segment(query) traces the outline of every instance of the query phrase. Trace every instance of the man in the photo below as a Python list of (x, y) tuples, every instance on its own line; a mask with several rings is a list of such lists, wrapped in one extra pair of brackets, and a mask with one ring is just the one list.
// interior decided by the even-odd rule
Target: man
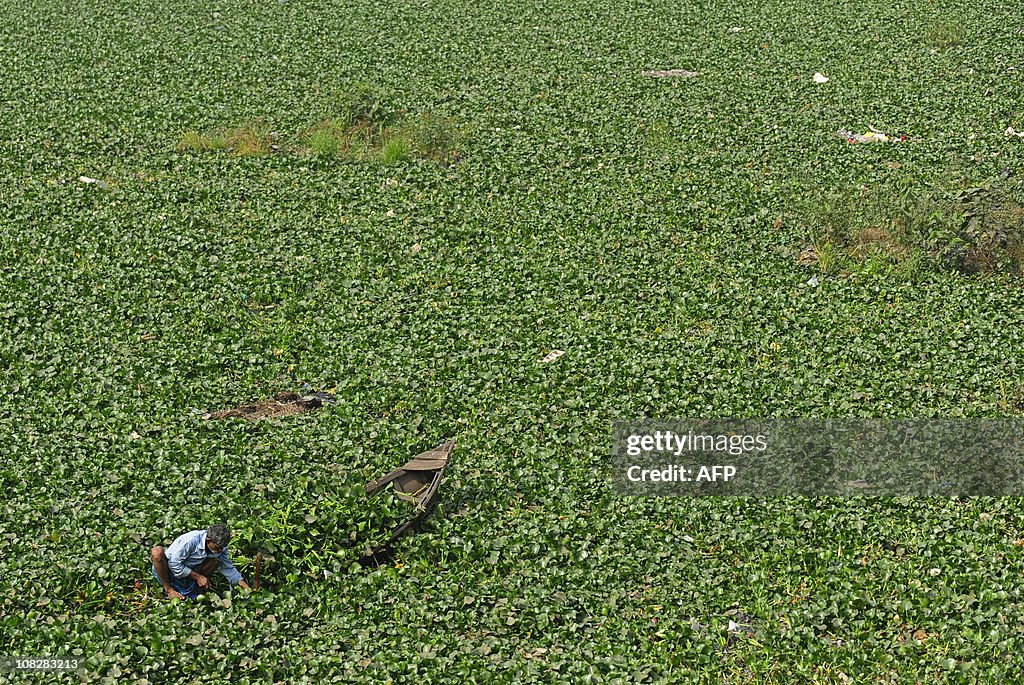
[(227, 547), (232, 532), (224, 525), (216, 524), (205, 530), (195, 530), (179, 536), (165, 551), (163, 547), (155, 546), (151, 549), (152, 572), (171, 599), (195, 598), (209, 589), (209, 576), (218, 568), (232, 586), (238, 585), (246, 589), (251, 589), (230, 559)]

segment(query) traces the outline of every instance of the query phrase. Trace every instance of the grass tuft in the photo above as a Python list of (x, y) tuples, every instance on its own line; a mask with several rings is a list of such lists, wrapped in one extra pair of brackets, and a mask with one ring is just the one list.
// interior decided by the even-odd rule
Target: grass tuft
[(342, 147), (342, 133), (335, 125), (328, 125), (314, 129), (309, 135), (308, 140), (310, 148), (314, 154), (320, 157), (336, 157), (339, 153)]
[(177, 151), (199, 151), (204, 149), (204, 137), (198, 132), (194, 130), (188, 130), (182, 134), (176, 147)]
[(945, 19), (934, 21), (926, 30), (925, 33), (925, 40), (928, 45), (936, 49), (946, 49), (960, 45), (966, 41), (967, 35), (967, 29), (963, 23)]
[(408, 139), (401, 135), (397, 135), (388, 139), (384, 144), (381, 151), (381, 155), (382, 159), (385, 164), (393, 164), (408, 159), (411, 155), (412, 147)]
[(268, 154), (272, 150), (273, 137), (267, 125), (261, 122), (253, 122), (232, 129), (207, 133), (200, 133), (195, 130), (190, 130), (183, 133), (176, 147), (177, 151), (190, 152), (217, 151), (229, 150), (240, 156), (251, 156)]
[(183, 133), (176, 147), (177, 151), (217, 151), (226, 149), (228, 145), (227, 139), (222, 134), (202, 134), (194, 130), (190, 130)]

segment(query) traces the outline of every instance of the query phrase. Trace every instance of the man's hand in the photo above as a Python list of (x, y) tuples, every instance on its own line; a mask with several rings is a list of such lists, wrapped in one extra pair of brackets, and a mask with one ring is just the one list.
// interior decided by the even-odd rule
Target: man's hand
[(195, 581), (199, 588), (205, 590), (208, 588), (209, 582), (207, 577), (193, 571), (189, 574), (191, 578)]
[(252, 591), (252, 589), (248, 583), (243, 579), (238, 582), (238, 586), (239, 586), (244, 589)]
[(172, 588), (166, 588), (167, 596), (171, 599), (184, 600), (184, 596)]

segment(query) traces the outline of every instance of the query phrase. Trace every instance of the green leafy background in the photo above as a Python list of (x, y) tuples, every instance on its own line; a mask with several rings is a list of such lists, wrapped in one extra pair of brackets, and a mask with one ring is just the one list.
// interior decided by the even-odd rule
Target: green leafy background
[[(1020, 18), (1004, 3), (869, 3), (831, 7), (815, 2), (308, 2), (4, 2), (0, 46), (5, 104), (0, 119), (0, 654), (88, 656), (82, 680), (173, 682), (498, 682), (996, 682), (1022, 669), (1022, 510), (1017, 500), (804, 499), (646, 499), (615, 496), (608, 477), (611, 420), (637, 417), (1006, 416), (1023, 408), (1020, 280), (891, 269), (859, 270), (804, 284), (818, 271), (795, 260), (808, 230), (789, 219), (802, 197), (893, 183), (926, 190), (950, 175), (980, 185), (1007, 169), (1023, 173), (1024, 140), (1003, 133), (1024, 127)], [(344, 160), (280, 153), (242, 158), (223, 153), (175, 151), (182, 133), (264, 122), (285, 141), (325, 118), (337, 93), (368, 82), (398, 114), (448, 117), (467, 130), (457, 162)], [(269, 592), (186, 604), (158, 601), (148, 568), (148, 547), (217, 520), (234, 527), (240, 568), (258, 545), (273, 545)], [(459, 441), (435, 517), (379, 569), (353, 566), (359, 545), (404, 513), (384, 496), (367, 508), (356, 494), (363, 483), (451, 436)], [(302, 388), (337, 388), (337, 405), (279, 422), (203, 421), (199, 413)], [(849, 145), (833, 132), (870, 126), (911, 137), (900, 145)], [(699, 72), (693, 79), (645, 79), (642, 70), (673, 68)], [(754, 625), (754, 635), (728, 634), (733, 619)], [(553, 348), (567, 353), (553, 363), (539, 361)]]

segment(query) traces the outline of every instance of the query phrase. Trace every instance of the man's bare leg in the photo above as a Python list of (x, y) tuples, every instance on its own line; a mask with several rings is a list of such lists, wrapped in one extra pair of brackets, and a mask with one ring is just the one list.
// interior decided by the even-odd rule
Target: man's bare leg
[(219, 566), (219, 560), (214, 558), (210, 558), (201, 563), (195, 570), (201, 574), (209, 578), (212, 574), (218, 570)]
[(183, 595), (175, 590), (171, 585), (170, 574), (166, 556), (163, 547), (159, 546), (154, 546), (151, 550), (151, 559), (157, 575), (169, 598), (176, 599), (184, 599)]
[(198, 594), (207, 594), (210, 590), (210, 581), (211, 575), (219, 568), (219, 560), (215, 558), (209, 558), (198, 565), (190, 568), (189, 577), (196, 583)]
[(203, 562), (193, 570), (206, 578), (208, 584), (206, 588), (200, 588), (200, 592), (206, 593), (210, 591), (209, 583), (213, 573), (215, 573), (219, 567), (219, 560), (210, 558)]

